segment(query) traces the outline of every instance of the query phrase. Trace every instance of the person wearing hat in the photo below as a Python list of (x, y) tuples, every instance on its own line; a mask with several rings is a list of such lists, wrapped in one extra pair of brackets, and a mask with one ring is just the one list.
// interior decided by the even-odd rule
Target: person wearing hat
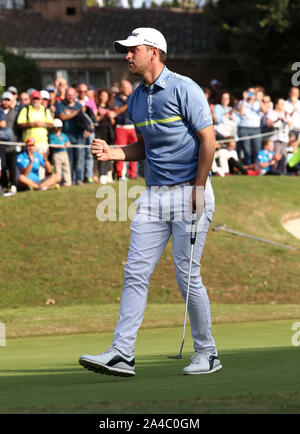
[[(16, 193), (16, 167), (17, 147), (10, 144), (8, 144), (5, 148), (7, 170), (3, 174), (3, 185), (4, 189), (8, 189), (10, 182), (10, 189), (12, 193)], [(15, 132), (15, 123), (18, 112), (18, 110), (16, 106), (13, 107), (14, 99), (12, 93), (7, 91), (2, 94), (1, 99), (1, 106), (6, 116), (7, 122), (7, 130), (9, 130), (10, 136), (10, 141), (14, 142), (18, 141)], [(7, 175), (7, 171), (9, 175), (9, 179)]]
[[(189, 365), (183, 369), (183, 374), (210, 374), (222, 368), (212, 334), (209, 298), (200, 276), (200, 261), (208, 229), (214, 213), (214, 200), (210, 172), (215, 152), (215, 138), (209, 106), (201, 88), (191, 79), (172, 72), (165, 65), (167, 49), (166, 39), (158, 30), (150, 28), (138, 28), (133, 31), (126, 40), (115, 41), (114, 48), (125, 55), (130, 73), (142, 77), (143, 81), (130, 97), (128, 103), (128, 113), (136, 128), (137, 142), (124, 147), (110, 148), (104, 140), (95, 139), (92, 145), (92, 152), (97, 161), (134, 161), (146, 159), (145, 172), (146, 190), (139, 198), (137, 212), (132, 221), (129, 251), (124, 272), (124, 280), (119, 317), (114, 333), (112, 347), (98, 355), (82, 355), (79, 360), (82, 366), (97, 373), (122, 376), (135, 376), (135, 343), (138, 331), (143, 319), (147, 299), (149, 282), (153, 271), (168, 241), (172, 237), (174, 262), (177, 281), (182, 296), (186, 298), (189, 275), (190, 288), (188, 300), (188, 309), (195, 352)], [(192, 215), (191, 210), (196, 210), (197, 231), (192, 258), (190, 236)], [(191, 260), (191, 273), (189, 266)]]
[[(129, 117), (127, 108), (128, 108), (127, 102), (129, 98), (133, 91), (132, 84), (127, 80), (121, 80), (119, 89), (119, 93), (116, 94), (114, 98), (114, 106), (113, 110), (116, 114), (115, 122), (115, 146), (124, 146), (136, 142), (137, 138), (134, 125)], [(126, 180), (126, 173), (129, 178), (135, 179), (137, 176), (137, 162), (131, 161), (128, 164), (128, 174), (126, 164), (124, 165), (123, 161), (117, 161), (115, 164), (115, 170), (117, 178), (122, 180)]]
[(16, 87), (15, 86), (12, 86), (8, 87), (7, 91), (11, 93), (13, 97), (11, 105), (12, 108), (15, 108), (18, 104), (18, 91)]
[(50, 108), (53, 118), (55, 118), (56, 108), (56, 90), (54, 84), (48, 84), (44, 90), (48, 92), (49, 98), (48, 107)]
[(56, 173), (59, 174), (64, 181), (62, 185), (68, 187), (72, 185), (70, 166), (69, 159), (67, 152), (67, 149), (70, 145), (70, 141), (66, 134), (62, 133), (63, 122), (59, 118), (55, 118), (53, 122), (53, 131), (50, 135), (49, 139), (50, 143), (54, 168)]
[(52, 128), (53, 122), (53, 118), (50, 110), (42, 105), (42, 96), (40, 91), (36, 90), (31, 94), (31, 102), (29, 106), (23, 108), (20, 112), (18, 116), (17, 122), (23, 132), (22, 135), (22, 139), (25, 143), (27, 137), (33, 137), (36, 142), (36, 152), (43, 156), (48, 152), (48, 130)]
[[(52, 174), (52, 168), (50, 163), (47, 159), (45, 160), (40, 154), (36, 152), (36, 140), (32, 137), (27, 137), (25, 140), (25, 151), (19, 154), (17, 158), (18, 182), (18, 191), (30, 190), (47, 190), (49, 187), (57, 185), (61, 181), (61, 177), (58, 173)], [(39, 174), (39, 170), (41, 166), (45, 168), (46, 177), (44, 179), (40, 179)]]

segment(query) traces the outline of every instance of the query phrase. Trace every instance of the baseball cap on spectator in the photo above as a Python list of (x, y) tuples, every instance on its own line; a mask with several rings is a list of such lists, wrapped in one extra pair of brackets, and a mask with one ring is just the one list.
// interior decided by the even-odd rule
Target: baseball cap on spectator
[(35, 145), (35, 139), (32, 137), (28, 137), (27, 139), (26, 137), (25, 144), (28, 145)]
[(36, 90), (34, 88), (30, 88), (28, 89), (27, 89), (26, 93), (30, 94), (28, 95), (31, 96), (31, 94)]
[(2, 94), (1, 98), (2, 100), (6, 99), (8, 100), (12, 100), (13, 98), (13, 94), (11, 93), (12, 92), (6, 91)]
[(36, 89), (33, 93), (32, 91), (31, 98), (32, 99), (41, 99), (41, 92), (37, 90)]
[(42, 99), (46, 99), (49, 100), (50, 98), (49, 92), (46, 90), (42, 90), (40, 93)]
[(55, 92), (55, 86), (52, 84), (48, 84), (45, 89), (46, 91), (50, 93)]
[(53, 121), (53, 127), (55, 128), (59, 128), (63, 127), (63, 123), (61, 119), (57, 118), (56, 117)]
[(95, 87), (91, 85), (88, 85), (88, 90), (93, 91), (95, 90)]
[(222, 84), (218, 81), (220, 80), (214, 79), (213, 78), (210, 82), (211, 87), (212, 86), (217, 86)]
[(111, 92), (116, 93), (120, 92), (119, 91), (119, 87), (117, 86), (112, 86), (111, 88)]
[(127, 53), (127, 47), (132, 47), (142, 45), (147, 45), (155, 47), (161, 50), (167, 54), (167, 44), (165, 39), (161, 32), (153, 28), (141, 27), (143, 28), (137, 28), (133, 30), (126, 40), (122, 40), (114, 41), (113, 45), (115, 50), (120, 53)]
[(16, 87), (12, 86), (10, 86), (7, 90), (7, 91), (12, 93), (13, 94), (18, 94), (18, 91)]

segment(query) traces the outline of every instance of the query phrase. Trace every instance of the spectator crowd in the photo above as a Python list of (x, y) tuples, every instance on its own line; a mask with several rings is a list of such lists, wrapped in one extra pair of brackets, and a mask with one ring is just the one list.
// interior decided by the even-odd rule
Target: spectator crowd
[[(60, 78), (43, 90), (29, 89), (19, 95), (16, 87), (12, 86), (2, 93), (0, 102), (0, 187), (2, 194), (7, 195), (26, 190), (44, 190), (88, 183), (111, 183), (115, 180), (135, 179), (144, 176), (144, 162), (94, 162), (90, 149), (93, 138), (103, 138), (109, 145), (123, 146), (136, 141), (135, 127), (127, 114), (127, 100), (135, 88), (127, 79), (114, 84), (111, 89), (96, 89), (83, 83), (69, 85), (65, 79)], [(216, 138), (216, 150), (212, 170), (215, 176), (242, 175), (298, 175), (300, 171), (300, 111), (299, 88), (293, 86), (286, 97), (272, 99), (261, 86), (250, 87), (238, 98), (223, 88), (217, 80), (212, 80), (209, 87), (203, 89), (209, 103), (213, 119)]]

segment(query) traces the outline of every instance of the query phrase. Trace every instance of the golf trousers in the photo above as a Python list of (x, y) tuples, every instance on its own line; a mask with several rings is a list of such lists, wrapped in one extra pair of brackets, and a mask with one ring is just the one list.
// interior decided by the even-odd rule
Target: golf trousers
[[(188, 182), (170, 187), (155, 187), (147, 188), (137, 201), (137, 212), (131, 223), (131, 235), (128, 256), (124, 271), (124, 280), (120, 306), (119, 318), (115, 330), (113, 340), (113, 346), (124, 354), (130, 356), (134, 354), (137, 333), (143, 319), (147, 301), (149, 282), (156, 265), (167, 244), (172, 235), (173, 254), (177, 283), (184, 300), (186, 296), (191, 252), (190, 233), (191, 225), (190, 196), (193, 188)], [(205, 209), (197, 225), (197, 232), (192, 265), (188, 305), (188, 311), (195, 351), (199, 350), (212, 352), (216, 351), (215, 343), (212, 336), (210, 306), (208, 296), (200, 275), (200, 261), (210, 223), (214, 212), (214, 196), (209, 176), (205, 190)]]

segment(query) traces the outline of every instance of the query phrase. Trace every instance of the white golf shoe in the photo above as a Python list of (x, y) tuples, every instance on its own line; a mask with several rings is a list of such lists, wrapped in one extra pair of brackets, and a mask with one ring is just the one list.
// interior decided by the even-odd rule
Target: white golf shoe
[(96, 373), (118, 376), (127, 377), (135, 376), (135, 363), (134, 356), (129, 357), (124, 355), (116, 349), (112, 347), (108, 347), (106, 351), (98, 355), (90, 355), (84, 354), (79, 358), (79, 362), (83, 367)]
[(192, 356), (190, 365), (189, 365), (183, 369), (182, 374), (185, 375), (191, 374), (192, 375), (203, 374), (207, 374), (215, 372), (221, 369), (222, 367), (220, 360), (218, 357), (217, 353), (200, 352), (196, 351)]

